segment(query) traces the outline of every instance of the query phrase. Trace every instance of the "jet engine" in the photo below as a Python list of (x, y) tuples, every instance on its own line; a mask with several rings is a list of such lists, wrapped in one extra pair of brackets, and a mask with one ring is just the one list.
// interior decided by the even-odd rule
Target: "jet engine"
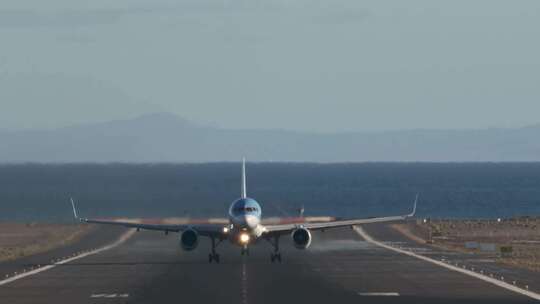
[(296, 228), (292, 233), (292, 237), (294, 245), (297, 249), (305, 249), (309, 247), (312, 239), (309, 230), (305, 228)]
[(191, 229), (186, 229), (188, 230), (183, 231), (180, 238), (180, 246), (181, 246), (183, 250), (190, 251), (195, 249), (198, 245), (199, 240), (199, 236), (197, 232), (195, 230)]

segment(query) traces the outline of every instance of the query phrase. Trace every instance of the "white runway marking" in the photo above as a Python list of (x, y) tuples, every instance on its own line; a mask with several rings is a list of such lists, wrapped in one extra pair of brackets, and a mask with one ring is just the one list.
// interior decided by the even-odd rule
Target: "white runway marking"
[(242, 279), (241, 286), (242, 300), (242, 304), (248, 304), (248, 295), (247, 280), (247, 276), (246, 263), (244, 259), (242, 266)]
[(358, 292), (358, 295), (363, 296), (399, 296), (399, 293), (395, 292)]
[(104, 293), (100, 294), (93, 294), (89, 297), (92, 298), (128, 298), (129, 296), (130, 295), (126, 293), (120, 294), (115, 293), (113, 294), (107, 294)]
[(38, 268), (32, 271), (31, 271), (16, 275), (10, 278), (6, 279), (0, 281), (0, 286), (2, 286), (21, 279), (27, 277), (52, 269), (59, 265), (65, 264), (88, 256), (100, 253), (105, 251), (116, 247), (120, 245), (126, 241), (136, 232), (133, 228), (120, 236), (120, 238), (113, 243), (98, 249), (83, 253), (67, 259), (57, 262), (53, 264)]
[(375, 240), (360, 227), (358, 226), (354, 226), (354, 230), (362, 237), (367, 241), (373, 244), (386, 249), (420, 259), (439, 266), (471, 276), (500, 287), (540, 301), (540, 294), (527, 290), (518, 287), (513, 285), (493, 278), (482, 274), (451, 265), (445, 263), (440, 261), (436, 260), (408, 251), (392, 247), (376, 240)]

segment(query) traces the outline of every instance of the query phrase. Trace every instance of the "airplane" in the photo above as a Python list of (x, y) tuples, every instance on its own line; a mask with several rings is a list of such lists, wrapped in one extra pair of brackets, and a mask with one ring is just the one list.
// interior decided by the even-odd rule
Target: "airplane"
[(131, 228), (148, 230), (163, 231), (166, 235), (170, 232), (181, 233), (179, 242), (182, 249), (188, 252), (197, 248), (201, 236), (210, 238), (211, 244), (211, 251), (208, 256), (209, 263), (220, 263), (220, 256), (215, 250), (225, 239), (236, 245), (241, 246), (241, 255), (249, 255), (249, 246), (259, 239), (264, 239), (272, 245), (273, 251), (270, 255), (271, 262), (282, 262), (279, 244), (281, 236), (291, 235), (294, 246), (298, 249), (307, 249), (310, 245), (312, 240), (311, 231), (342, 227), (353, 227), (354, 225), (405, 220), (415, 215), (418, 198), (417, 193), (414, 203), (412, 212), (405, 215), (344, 220), (340, 220), (325, 222), (308, 222), (287, 224), (267, 225), (261, 225), (262, 210), (259, 203), (254, 199), (247, 196), (245, 160), (243, 158), (241, 176), (241, 196), (231, 204), (228, 213), (229, 225), (216, 224), (174, 225), (150, 224), (82, 218), (79, 217), (75, 204), (71, 197), (74, 219), (85, 223), (96, 224), (117, 225)]

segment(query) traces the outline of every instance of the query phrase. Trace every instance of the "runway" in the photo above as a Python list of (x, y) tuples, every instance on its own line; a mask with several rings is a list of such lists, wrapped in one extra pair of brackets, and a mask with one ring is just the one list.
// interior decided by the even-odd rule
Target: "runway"
[(200, 247), (192, 252), (182, 252), (177, 243), (179, 235), (153, 232), (140, 232), (118, 247), (59, 266), (47, 271), (0, 286), (0, 302), (13, 304), (26, 303), (240, 303), (454, 303), (529, 303), (537, 301), (477, 279), (401, 254), (367, 243), (351, 229), (338, 229), (320, 233), (313, 233), (312, 247), (305, 251), (294, 249), (291, 239), (281, 238), (283, 264), (270, 264), (270, 245), (262, 241), (251, 248), (250, 256), (240, 256), (240, 249), (227, 243), (222, 244), (218, 249), (222, 260), (221, 264), (208, 264), (207, 257), (209, 250), (208, 241), (201, 239)]

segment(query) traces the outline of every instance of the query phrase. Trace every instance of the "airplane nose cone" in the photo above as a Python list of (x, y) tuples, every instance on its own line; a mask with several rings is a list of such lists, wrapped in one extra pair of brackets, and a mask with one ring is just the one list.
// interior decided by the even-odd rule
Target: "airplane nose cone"
[(246, 225), (250, 228), (256, 228), (259, 223), (259, 218), (255, 216), (251, 215), (246, 215), (244, 220), (245, 220)]

